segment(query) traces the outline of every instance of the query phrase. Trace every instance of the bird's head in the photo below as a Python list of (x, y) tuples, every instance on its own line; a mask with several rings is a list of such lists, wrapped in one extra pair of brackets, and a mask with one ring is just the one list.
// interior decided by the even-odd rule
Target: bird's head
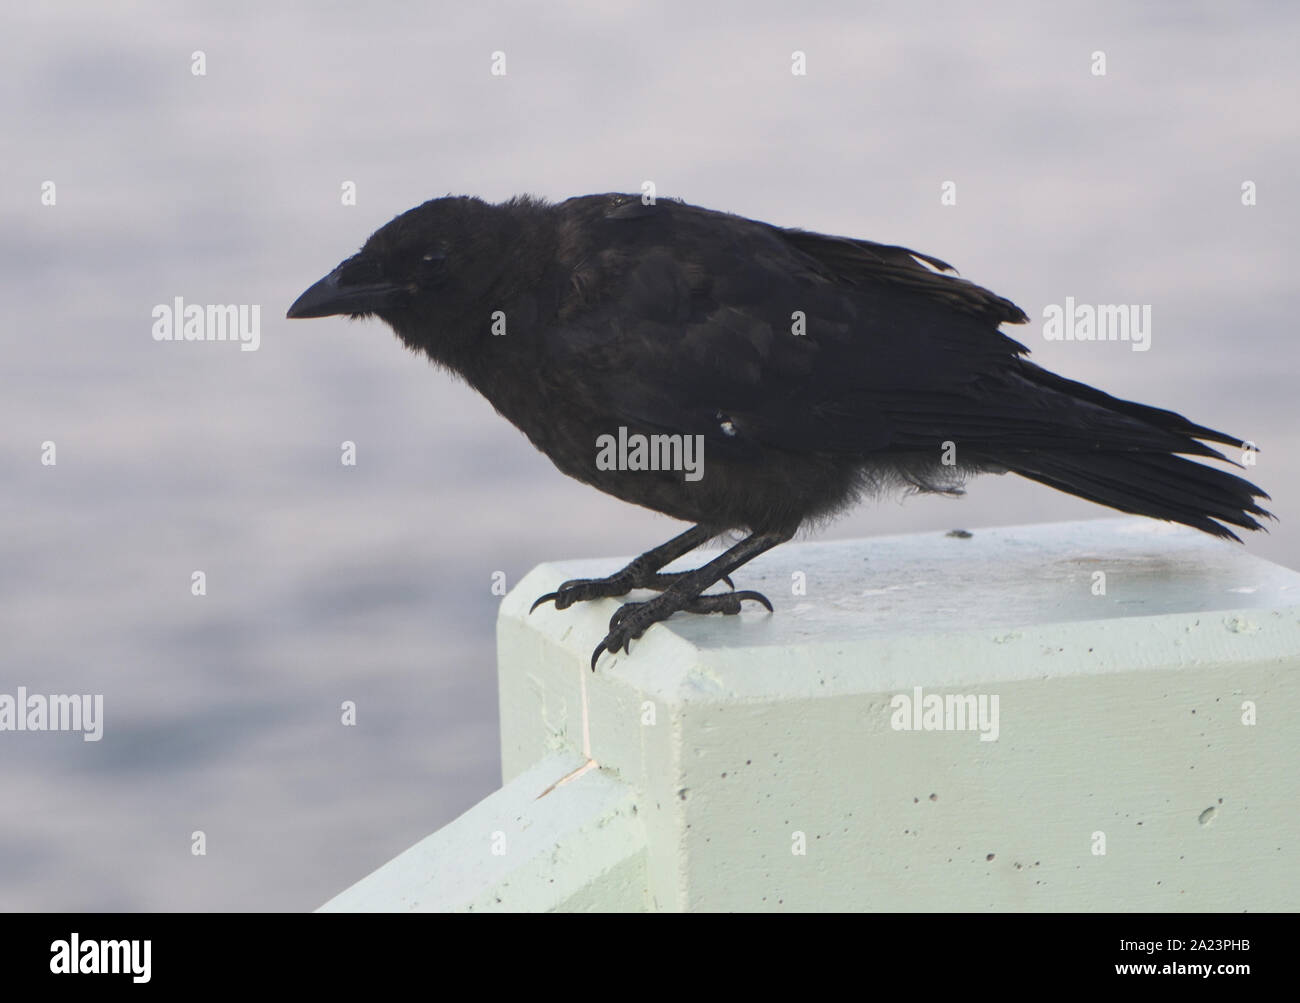
[(287, 318), (312, 318), (339, 315), (355, 317), (378, 315), (409, 341), (407, 332), (417, 321), (426, 326), (431, 321), (454, 322), (490, 297), (494, 285), (509, 263), (511, 216), (477, 198), (449, 196), (427, 202), (400, 215), (372, 234), (361, 249), (300, 295), (287, 312)]

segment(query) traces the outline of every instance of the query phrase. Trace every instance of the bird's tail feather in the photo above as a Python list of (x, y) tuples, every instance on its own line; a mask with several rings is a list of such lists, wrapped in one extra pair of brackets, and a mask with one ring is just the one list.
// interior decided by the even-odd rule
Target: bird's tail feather
[(1029, 453), (1002, 461), (1008, 469), (1023, 476), (1074, 495), (1127, 512), (1181, 523), (1220, 537), (1241, 541), (1224, 523), (1253, 531), (1264, 528), (1251, 516), (1272, 517), (1255, 500), (1269, 498), (1259, 487), (1236, 475), (1173, 454), (1127, 451), (1123, 452), (1053, 453)]

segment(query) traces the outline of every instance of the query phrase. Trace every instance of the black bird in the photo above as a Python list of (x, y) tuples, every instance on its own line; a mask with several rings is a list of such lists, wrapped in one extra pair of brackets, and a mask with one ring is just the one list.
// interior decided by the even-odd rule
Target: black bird
[[(745, 563), (867, 494), (895, 488), (956, 494), (971, 474), (1008, 471), (1118, 510), (1186, 524), (1216, 536), (1238, 539), (1229, 526), (1258, 530), (1265, 492), (1246, 480), (1179, 455), (1227, 459), (1205, 441), (1244, 448), (1239, 438), (1195, 424), (1175, 413), (1120, 399), (1041, 369), (998, 326), (1028, 321), (1015, 304), (955, 275), (945, 261), (900, 247), (782, 227), (674, 201), (606, 193), (551, 203), (525, 196), (494, 205), (469, 196), (434, 199), (395, 218), (291, 306), (288, 318), (378, 315), (408, 345), (467, 381), (567, 474), (610, 494), (695, 525), (606, 579), (568, 581), (533, 605), (552, 600), (558, 608), (643, 588), (661, 593), (647, 602), (623, 603), (593, 655), (630, 649), (630, 641), (677, 611), (737, 613), (744, 599), (772, 605), (753, 591), (706, 592)], [(661, 568), (716, 536), (736, 530), (745, 538), (695, 571), (667, 574)]]

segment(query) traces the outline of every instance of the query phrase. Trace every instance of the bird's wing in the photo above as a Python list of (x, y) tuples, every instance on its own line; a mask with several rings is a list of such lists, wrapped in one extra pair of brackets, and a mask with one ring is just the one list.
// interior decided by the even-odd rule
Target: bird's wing
[(997, 329), (999, 324), (1027, 320), (1015, 304), (965, 280), (940, 272), (947, 264), (904, 248), (775, 227), (690, 206), (660, 201), (655, 207), (607, 196), (583, 200), (585, 244), (574, 249), (570, 287), (561, 307), (563, 326), (552, 348), (555, 365), (562, 369), (567, 357), (600, 374), (599, 402), (614, 419), (648, 430), (705, 436), (710, 448), (735, 457), (760, 456), (765, 448), (864, 454), (929, 451), (950, 439), (985, 452), (1105, 440), (1122, 445), (1127, 435), (1149, 447), (1151, 429), (1134, 417), (1020, 375), (1025, 347)]
[[(586, 203), (572, 230), (587, 241), (574, 249), (570, 288), (560, 311), (564, 324), (554, 346), (555, 368), (601, 373), (600, 402), (618, 420), (661, 432), (704, 435), (712, 448), (739, 457), (766, 447), (868, 454), (900, 445), (895, 413), (919, 409), (944, 410), (943, 399), (978, 374), (1022, 350), (982, 315), (996, 298), (966, 283), (937, 274), (902, 249), (780, 229), (722, 214), (664, 202), (652, 207), (611, 197), (606, 205)], [(978, 291), (950, 291), (947, 282)]]

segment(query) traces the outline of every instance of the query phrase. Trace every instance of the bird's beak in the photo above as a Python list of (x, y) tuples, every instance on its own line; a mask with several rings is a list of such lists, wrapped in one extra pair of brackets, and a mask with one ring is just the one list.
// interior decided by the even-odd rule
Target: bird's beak
[(343, 284), (340, 277), (343, 265), (339, 267), (307, 289), (290, 307), (286, 316), (290, 319), (318, 318), (327, 316), (376, 312), (395, 305), (407, 294), (407, 287), (385, 282), (354, 285)]

